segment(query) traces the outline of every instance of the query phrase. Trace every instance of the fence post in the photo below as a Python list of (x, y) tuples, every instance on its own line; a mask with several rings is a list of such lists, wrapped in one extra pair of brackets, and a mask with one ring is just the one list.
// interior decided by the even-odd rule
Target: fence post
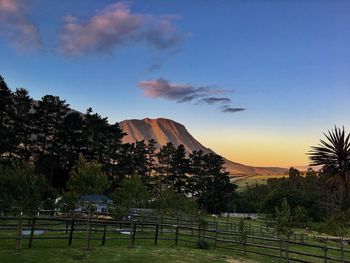
[(279, 259), (279, 263), (283, 262), (282, 261), (282, 239), (279, 239), (279, 246), (280, 250)]
[(136, 222), (131, 221), (133, 222), (131, 222), (130, 231), (130, 239), (131, 237), (130, 241), (131, 241), (130, 247), (133, 247), (135, 242), (136, 228)]
[(32, 242), (35, 228), (36, 218), (35, 216), (34, 216), (31, 223), (31, 229), (29, 242), (28, 247), (31, 248), (32, 246)]
[(142, 210), (141, 219), (141, 230), (142, 234), (144, 230), (144, 223), (143, 225), (144, 219), (144, 213)]
[(327, 257), (328, 248), (326, 244), (324, 248), (323, 247), (324, 253), (324, 263), (327, 263), (328, 261), (328, 255)]
[(133, 240), (132, 242), (133, 236), (132, 238), (133, 234), (133, 221), (130, 221), (129, 235), (130, 239), (129, 243), (129, 247), (132, 247), (133, 243)]
[(287, 238), (286, 244), (285, 242), (286, 245), (285, 246), (286, 262), (289, 262), (289, 235)]
[(102, 246), (106, 245), (105, 244), (106, 236), (107, 226), (107, 222), (105, 222), (103, 232), (102, 242)]
[(178, 239), (179, 229), (178, 225), (176, 225), (175, 240), (175, 245), (176, 247), (178, 243)]
[(18, 217), (17, 236), (16, 234), (16, 252), (20, 252), (21, 248), (22, 231), (22, 227), (23, 221), (22, 216), (23, 212), (19, 212)]
[(158, 237), (159, 228), (159, 224), (157, 224), (156, 227), (155, 240), (155, 245), (157, 245)]
[(193, 224), (193, 218), (191, 214), (191, 227), (192, 237), (194, 235)]
[(344, 243), (342, 239), (341, 242), (341, 262), (344, 263)]
[(218, 231), (217, 229), (215, 232), (215, 238), (214, 249), (216, 249), (217, 245)]
[(198, 238), (200, 241), (201, 237), (201, 227), (199, 223), (198, 224)]
[(69, 225), (68, 220), (66, 220), (65, 233), (66, 235), (68, 232), (68, 223)]
[(71, 226), (70, 230), (69, 239), (68, 245), (71, 246), (72, 242), (74, 229), (75, 219), (73, 218), (71, 222)]

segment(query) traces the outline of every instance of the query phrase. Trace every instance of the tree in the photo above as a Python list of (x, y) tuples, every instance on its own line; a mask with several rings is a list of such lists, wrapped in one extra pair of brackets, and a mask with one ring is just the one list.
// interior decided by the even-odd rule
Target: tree
[[(287, 263), (288, 261), (288, 251), (289, 247), (288, 242), (290, 238), (290, 237), (293, 233), (293, 218), (290, 207), (287, 201), (287, 199), (284, 199), (280, 208), (276, 207), (275, 212), (275, 230), (280, 238), (282, 243), (284, 243), (286, 253)], [(283, 236), (287, 237), (287, 242), (285, 242)]]
[(32, 108), (33, 104), (33, 100), (30, 97), (27, 90), (23, 89), (17, 89), (13, 95), (13, 105), (15, 113), (14, 114), (14, 120), (13, 131), (16, 136), (16, 146), (15, 153), (17, 157), (25, 161), (29, 161), (34, 145), (33, 144), (34, 137), (33, 134), (34, 121)]
[(147, 156), (147, 146), (144, 140), (140, 141), (137, 141), (135, 145), (132, 162), (133, 160), (134, 171), (140, 178), (144, 184), (148, 184), (148, 174), (149, 174), (147, 170), (148, 161)]
[(147, 206), (149, 194), (146, 187), (143, 183), (141, 178), (137, 175), (135, 175), (130, 178), (124, 181), (121, 189), (115, 192), (114, 197), (115, 202), (119, 209), (117, 210), (123, 215), (127, 214), (131, 208), (144, 208)]
[(284, 199), (282, 203), (280, 208), (278, 207), (275, 208), (275, 229), (278, 235), (280, 236), (284, 235), (288, 237), (289, 238), (293, 232), (293, 227), (292, 229), (293, 223), (293, 218), (290, 207), (287, 201), (287, 199)]
[(342, 244), (346, 236), (349, 232), (350, 220), (350, 208), (346, 211), (341, 211), (340, 209), (336, 209), (335, 213), (334, 214), (330, 219), (329, 224), (331, 229), (331, 233), (337, 236), (341, 239), (340, 240)]
[(198, 198), (198, 203), (200, 207), (208, 212), (218, 214), (227, 209), (230, 202), (234, 197), (236, 186), (230, 183), (229, 174), (224, 167), (224, 160), (221, 156), (211, 153), (210, 153), (203, 156), (203, 172), (202, 177), (198, 176), (197, 175), (197, 179), (201, 181), (196, 183), (197, 185), (201, 185), (202, 189)]
[(172, 157), (176, 149), (173, 143), (169, 142), (167, 144), (162, 146), (157, 154), (156, 154), (158, 162), (158, 165), (156, 169), (157, 175), (157, 185), (156, 185), (158, 193), (162, 192), (164, 190), (169, 187), (169, 182), (168, 178), (171, 174)]
[(340, 198), (342, 198), (342, 193), (345, 189), (346, 196), (350, 197), (350, 134), (346, 134), (344, 127), (342, 129), (335, 126), (334, 130), (328, 131), (328, 134), (324, 133), (327, 140), (320, 140), (320, 145), (312, 147), (309, 153), (311, 162), (311, 165), (315, 166), (320, 165), (321, 167), (321, 174), (326, 180), (327, 185), (329, 185), (333, 191), (337, 188), (340, 193)]
[(12, 101), (13, 95), (7, 84), (0, 74), (0, 156), (2, 160), (10, 160), (16, 145), (14, 144), (15, 135), (13, 131), (13, 120), (14, 116), (13, 99)]
[(13, 167), (9, 166), (0, 166), (0, 199), (1, 209), (15, 209), (20, 212), (27, 210), (37, 210), (40, 205), (41, 196), (46, 186), (46, 182), (42, 176), (37, 175), (34, 171), (34, 167), (30, 164), (21, 162), (13, 165)]
[(181, 144), (176, 148), (171, 157), (170, 164), (170, 173), (166, 179), (168, 186), (172, 189), (177, 193), (184, 194), (187, 192), (187, 175), (189, 168), (189, 161), (186, 157), (186, 152), (184, 146)]
[(25, 212), (29, 214), (34, 213), (34, 211), (38, 209), (40, 205), (41, 195), (43, 191), (46, 187), (45, 182), (42, 177), (35, 174), (34, 169), (30, 164), (24, 163), (17, 163), (14, 167), (6, 166), (0, 166), (0, 209), (16, 209), (18, 214), (18, 223), (16, 241), (16, 250), (18, 253), (21, 249), (22, 221), (22, 213)]
[(156, 159), (157, 143), (154, 139), (150, 139), (148, 142), (147, 147), (147, 165), (148, 177), (151, 178), (151, 176), (155, 173), (156, 167)]
[(55, 188), (62, 189), (63, 187), (61, 180), (61, 174), (65, 172), (62, 168), (61, 158), (64, 154), (64, 142), (60, 139), (59, 135), (62, 130), (62, 123), (69, 110), (68, 106), (65, 101), (56, 96), (46, 95), (34, 106), (35, 114), (34, 112), (35, 124), (35, 143), (36, 147), (35, 158), (35, 164), (37, 172), (44, 174), (47, 178), (49, 185)]
[(180, 213), (184, 213), (190, 215), (194, 214), (195, 211), (197, 211), (197, 206), (194, 200), (177, 193), (170, 189), (166, 189), (160, 193), (156, 200), (156, 205), (159, 210), (161, 214), (167, 214), (167, 213), (173, 216), (173, 217), (178, 216), (179, 216)]
[(301, 175), (299, 171), (300, 170), (298, 170), (293, 167), (292, 166), (289, 170), (289, 177), (293, 179), (295, 178), (299, 178)]
[[(67, 185), (68, 190), (70, 195), (75, 196), (76, 199), (80, 198), (85, 195), (100, 194), (104, 192), (109, 186), (109, 183), (107, 177), (102, 169), (102, 165), (94, 161), (88, 162), (84, 157), (80, 156), (78, 161), (76, 165), (71, 172)], [(89, 250), (90, 248), (91, 231), (90, 220), (91, 214), (92, 204), (89, 200), (85, 205), (87, 214), (86, 227), (86, 249)]]

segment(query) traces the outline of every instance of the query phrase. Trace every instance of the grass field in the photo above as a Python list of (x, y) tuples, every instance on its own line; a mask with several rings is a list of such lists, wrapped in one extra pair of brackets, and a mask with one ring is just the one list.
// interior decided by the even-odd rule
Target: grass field
[(147, 263), (150, 262), (157, 263), (166, 262), (170, 263), (175, 262), (217, 262), (248, 262), (239, 260), (235, 261), (234, 257), (227, 256), (220, 253), (209, 250), (202, 250), (183, 247), (159, 246), (139, 245), (133, 248), (129, 248), (126, 246), (111, 246), (113, 245), (104, 247), (98, 246), (94, 247), (91, 251), (86, 251), (82, 248), (78, 247), (70, 248), (61, 248), (53, 247), (25, 249), (19, 254), (15, 254), (11, 252), (0, 250), (0, 261), (9, 263), (14, 262), (83, 262), (89, 263), (98, 262), (143, 262)]
[(247, 262), (272, 262), (270, 261), (261, 261), (257, 258), (254, 260), (235, 254), (211, 249), (209, 250), (198, 249), (193, 245), (181, 244), (181, 246), (175, 246), (172, 241), (161, 240), (156, 246), (151, 240), (138, 240), (133, 248), (129, 248), (128, 240), (110, 240), (105, 246), (101, 246), (101, 243), (97, 241), (92, 241), (92, 248), (89, 252), (84, 249), (84, 240), (75, 241), (71, 247), (67, 247), (66, 241), (54, 240), (35, 240), (35, 243), (31, 249), (27, 248), (27, 243), (24, 239), (22, 252), (18, 253), (14, 253), (15, 240), (8, 241), (0, 240), (0, 262), (12, 263), (19, 262), (28, 262), (42, 263), (51, 262), (55, 263), (62, 262), (81, 262), (88, 263), (99, 262), (103, 263), (112, 262), (121, 262), (160, 263), (164, 262), (171, 263), (177, 263), (184, 262), (192, 263), (197, 262), (206, 263), (213, 262), (222, 263), (226, 262), (230, 263)]
[(241, 191), (245, 189), (248, 185), (259, 184), (266, 184), (267, 180), (270, 179), (275, 178), (279, 178), (288, 177), (288, 175), (252, 175), (254, 176), (249, 176), (236, 178), (232, 178), (234, 179), (230, 180), (238, 186), (238, 190)]
[[(116, 231), (119, 225), (109, 227), (105, 246), (101, 245), (102, 227), (93, 228), (91, 250), (87, 252), (84, 248), (85, 235), (83, 222), (77, 225), (77, 230), (74, 234), (73, 243), (69, 248), (67, 240), (70, 233), (65, 233), (65, 224), (58, 222), (50, 222), (45, 219), (38, 224), (38, 229), (48, 229), (45, 233), (35, 238), (31, 249), (28, 248), (28, 235), (23, 238), (21, 253), (15, 253), (15, 230), (0, 230), (0, 262), (127, 262), (205, 262), (278, 262), (278, 241), (273, 241), (274, 233), (266, 233), (262, 236), (272, 239), (259, 239), (262, 221), (248, 220), (252, 236), (247, 239), (247, 250), (263, 253), (275, 254), (274, 258), (250, 253), (244, 254), (237, 251), (241, 246), (237, 244), (227, 243), (222, 240), (237, 240), (233, 235), (219, 235), (219, 241), (215, 250), (214, 241), (215, 233), (207, 231), (204, 238), (210, 245), (209, 250), (197, 249), (195, 243), (198, 238), (198, 233), (191, 234), (191, 230), (182, 229), (179, 234), (177, 247), (174, 242), (175, 232), (170, 227), (159, 234), (158, 244), (154, 245), (154, 227), (150, 226), (143, 229), (139, 226), (136, 235), (134, 247), (130, 248), (131, 242), (130, 236)], [(308, 236), (305, 241), (314, 247), (294, 244), (290, 244), (290, 249), (302, 253), (310, 253), (322, 256), (323, 252), (322, 247), (326, 245)], [(229, 231), (232, 224), (228, 227), (226, 223), (237, 223), (237, 219), (216, 218), (208, 218), (211, 222), (216, 224), (221, 231)], [(313, 260), (310, 262), (324, 262), (323, 258), (318, 259), (294, 253), (293, 258)], [(339, 252), (329, 250), (328, 256), (339, 258)], [(328, 242), (327, 247), (339, 247), (336, 242)], [(257, 243), (262, 247), (252, 247), (248, 244)], [(346, 252), (344, 257), (350, 259), (350, 252)], [(11, 221), (6, 223), (15, 225), (16, 221)], [(344, 248), (349, 251), (350, 247), (348, 245)], [(300, 238), (293, 239), (298, 242)], [(122, 227), (127, 228), (127, 224)], [(4, 239), (9, 237), (13, 239)]]

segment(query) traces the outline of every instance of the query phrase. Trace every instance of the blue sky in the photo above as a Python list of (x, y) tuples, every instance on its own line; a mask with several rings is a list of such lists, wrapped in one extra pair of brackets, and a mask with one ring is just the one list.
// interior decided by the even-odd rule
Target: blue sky
[[(107, 0), (64, 0), (58, 1), (30, 0), (0, 0), (0, 72), (5, 78), (11, 88), (26, 87), (36, 100), (46, 94), (54, 94), (66, 99), (72, 107), (83, 111), (89, 106), (113, 122), (131, 118), (158, 117), (170, 118), (184, 124), (195, 137), (218, 153), (237, 162), (258, 165), (275, 165), (286, 166), (307, 164), (305, 153), (311, 145), (317, 144), (323, 133), (335, 125), (343, 125), (350, 131), (350, 15), (350, 1), (256, 1), (171, 1), (157, 0), (122, 2)], [(230, 99), (211, 104), (203, 102), (203, 98), (221, 98)], [(230, 108), (233, 112), (222, 112)]]

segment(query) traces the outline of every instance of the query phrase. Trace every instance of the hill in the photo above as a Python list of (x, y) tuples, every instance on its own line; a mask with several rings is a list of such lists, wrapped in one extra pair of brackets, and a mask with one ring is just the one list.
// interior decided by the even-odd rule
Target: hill
[[(166, 144), (168, 142), (172, 142), (175, 146), (183, 144), (188, 154), (195, 150), (201, 150), (205, 153), (214, 153), (214, 151), (204, 146), (190, 134), (184, 125), (169, 119), (161, 118), (154, 119), (146, 118), (141, 120), (136, 119), (126, 120), (119, 123), (120, 127), (128, 134), (123, 139), (123, 143), (133, 143), (142, 140), (148, 141), (151, 139), (155, 139), (158, 143), (160, 147)], [(276, 167), (254, 167), (234, 162), (225, 158), (225, 165), (230, 174), (236, 176), (255, 175), (259, 174), (264, 175), (272, 175), (284, 173), (288, 169)]]

